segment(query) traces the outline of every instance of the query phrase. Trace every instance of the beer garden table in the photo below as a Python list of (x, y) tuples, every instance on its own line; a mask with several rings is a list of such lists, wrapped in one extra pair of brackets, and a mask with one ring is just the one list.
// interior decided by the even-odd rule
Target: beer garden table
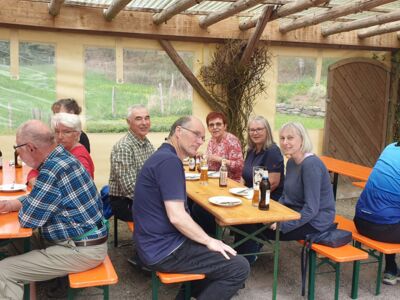
[[(29, 239), (32, 235), (32, 228), (21, 228), (18, 218), (18, 212), (12, 212), (10, 213), (0, 214), (0, 240), (6, 240), (24, 238), (24, 251), (26, 252), (30, 250), (30, 239)], [(3, 167), (0, 171), (0, 184), (10, 184), (14, 183), (23, 184), (25, 183), (27, 173), (29, 172), (30, 168), (25, 166), (22, 168), (16, 168), (5, 163)], [(28, 192), (23, 190), (21, 191), (16, 191), (10, 192), (0, 191), (0, 200), (14, 199), (18, 197), (27, 193)], [(26, 284), (24, 290), (24, 299), (29, 299), (29, 284)]]
[(273, 200), (270, 203), (270, 209), (267, 211), (262, 211), (257, 208), (252, 206), (251, 201), (243, 197), (236, 197), (242, 199), (242, 204), (234, 207), (228, 207), (218, 206), (210, 203), (208, 199), (213, 196), (235, 196), (229, 193), (229, 189), (235, 187), (246, 187), (236, 182), (229, 179), (227, 188), (220, 188), (218, 179), (208, 179), (208, 185), (201, 185), (199, 181), (186, 181), (187, 194), (191, 199), (210, 213), (215, 217), (217, 225), (217, 237), (222, 238), (222, 234), (221, 227), (229, 227), (233, 230), (247, 236), (243, 240), (235, 244), (237, 245), (249, 239), (261, 241), (254, 236), (264, 230), (268, 225), (250, 234), (238, 230), (233, 226), (237, 225), (263, 223), (277, 223), (274, 247), (274, 260), (273, 283), (273, 288), (272, 299), (276, 299), (279, 255), (279, 222), (300, 219), (300, 214)]
[(336, 199), (338, 179), (339, 174), (342, 175), (347, 176), (363, 181), (367, 181), (369, 176), (372, 171), (372, 168), (341, 160), (326, 156), (320, 156), (320, 158), (328, 169), (328, 171), (333, 173), (333, 190), (335, 201)]

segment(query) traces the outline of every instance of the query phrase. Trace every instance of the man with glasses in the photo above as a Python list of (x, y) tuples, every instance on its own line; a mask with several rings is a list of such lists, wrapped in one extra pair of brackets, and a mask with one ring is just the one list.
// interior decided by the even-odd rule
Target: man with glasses
[[(207, 276), (205, 280), (192, 282), (192, 295), (199, 299), (229, 299), (242, 287), (249, 274), (249, 264), (242, 256), (236, 256), (236, 251), (221, 241), (213, 238), (206, 234), (198, 224), (194, 222), (189, 213), (187, 201), (184, 169), (182, 159), (189, 156), (194, 156), (204, 141), (205, 130), (200, 120), (190, 115), (179, 119), (172, 126), (167, 140), (145, 163), (137, 179), (135, 190), (135, 200), (133, 206), (133, 214), (135, 225), (134, 238), (139, 256), (143, 263), (149, 268), (155, 271), (178, 273), (203, 273)], [(181, 291), (177, 298), (182, 296)]]
[(15, 200), (0, 201), (0, 213), (15, 211), (19, 211), (19, 221), (22, 227), (40, 229), (32, 238), (39, 249), (16, 256), (12, 256), (0, 261), (0, 299), (23, 299), (23, 284), (31, 282), (43, 281), (58, 277), (65, 276), (70, 273), (81, 272), (95, 267), (101, 263), (107, 254), (107, 229), (103, 222), (102, 203), (94, 182), (78, 160), (60, 145), (56, 144), (53, 132), (43, 122), (36, 120), (26, 122), (19, 127), (16, 137), (17, 145), (14, 147), (24, 162), (29, 166), (40, 171), (36, 182), (29, 195), (23, 196)]
[(127, 122), (129, 126), (128, 133), (113, 146), (110, 159), (111, 165), (109, 184), (110, 203), (115, 217), (124, 221), (132, 221), (132, 215), (131, 210), (135, 188), (136, 178), (144, 163), (148, 158), (154, 152), (154, 148), (146, 136), (150, 130), (151, 123), (149, 113), (145, 106), (141, 105), (134, 105), (128, 108)]

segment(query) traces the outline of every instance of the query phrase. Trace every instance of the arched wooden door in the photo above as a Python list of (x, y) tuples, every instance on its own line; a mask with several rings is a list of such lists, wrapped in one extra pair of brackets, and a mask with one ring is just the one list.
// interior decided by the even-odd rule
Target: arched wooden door
[(340, 61), (330, 66), (328, 76), (328, 96), (326, 113), (323, 151), (325, 155), (369, 166), (373, 166), (385, 144), (386, 125), (390, 82), (390, 68), (375, 60), (364, 58), (352, 58)]

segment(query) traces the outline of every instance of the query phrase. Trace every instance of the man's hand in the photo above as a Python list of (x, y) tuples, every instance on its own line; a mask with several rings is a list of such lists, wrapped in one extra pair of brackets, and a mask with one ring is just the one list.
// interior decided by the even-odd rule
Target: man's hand
[(10, 212), (10, 208), (9, 201), (5, 200), (7, 201), (0, 201), (0, 213), (5, 213)]
[(208, 249), (212, 251), (219, 252), (227, 259), (230, 259), (229, 255), (227, 253), (232, 254), (230, 255), (236, 256), (237, 252), (232, 248), (221, 241), (210, 237), (210, 239), (208, 243), (206, 245)]

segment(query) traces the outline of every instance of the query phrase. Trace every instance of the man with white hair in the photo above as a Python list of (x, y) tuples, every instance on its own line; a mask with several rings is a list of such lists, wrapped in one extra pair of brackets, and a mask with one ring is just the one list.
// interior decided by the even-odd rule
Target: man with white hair
[(145, 106), (141, 105), (134, 105), (128, 108), (127, 122), (129, 126), (128, 133), (113, 146), (110, 159), (111, 165), (109, 183), (110, 202), (115, 217), (124, 221), (132, 221), (132, 215), (131, 210), (136, 180), (138, 174), (144, 163), (154, 151), (154, 148), (146, 136), (150, 130), (151, 123), (149, 113)]
[(15, 149), (26, 164), (34, 169), (39, 170), (39, 174), (30, 194), (15, 200), (0, 201), (0, 213), (15, 211), (19, 211), (19, 221), (22, 227), (39, 229), (38, 234), (32, 237), (40, 248), (23, 254), (6, 258), (0, 262), (0, 299), (23, 299), (23, 284), (31, 282), (43, 281), (73, 273), (87, 270), (97, 266), (102, 262), (107, 254), (107, 229), (103, 221), (102, 204), (100, 196), (93, 181), (80, 162), (61, 145), (57, 145), (54, 138), (54, 134), (47, 125), (37, 120), (31, 120), (22, 124), (17, 131)]

